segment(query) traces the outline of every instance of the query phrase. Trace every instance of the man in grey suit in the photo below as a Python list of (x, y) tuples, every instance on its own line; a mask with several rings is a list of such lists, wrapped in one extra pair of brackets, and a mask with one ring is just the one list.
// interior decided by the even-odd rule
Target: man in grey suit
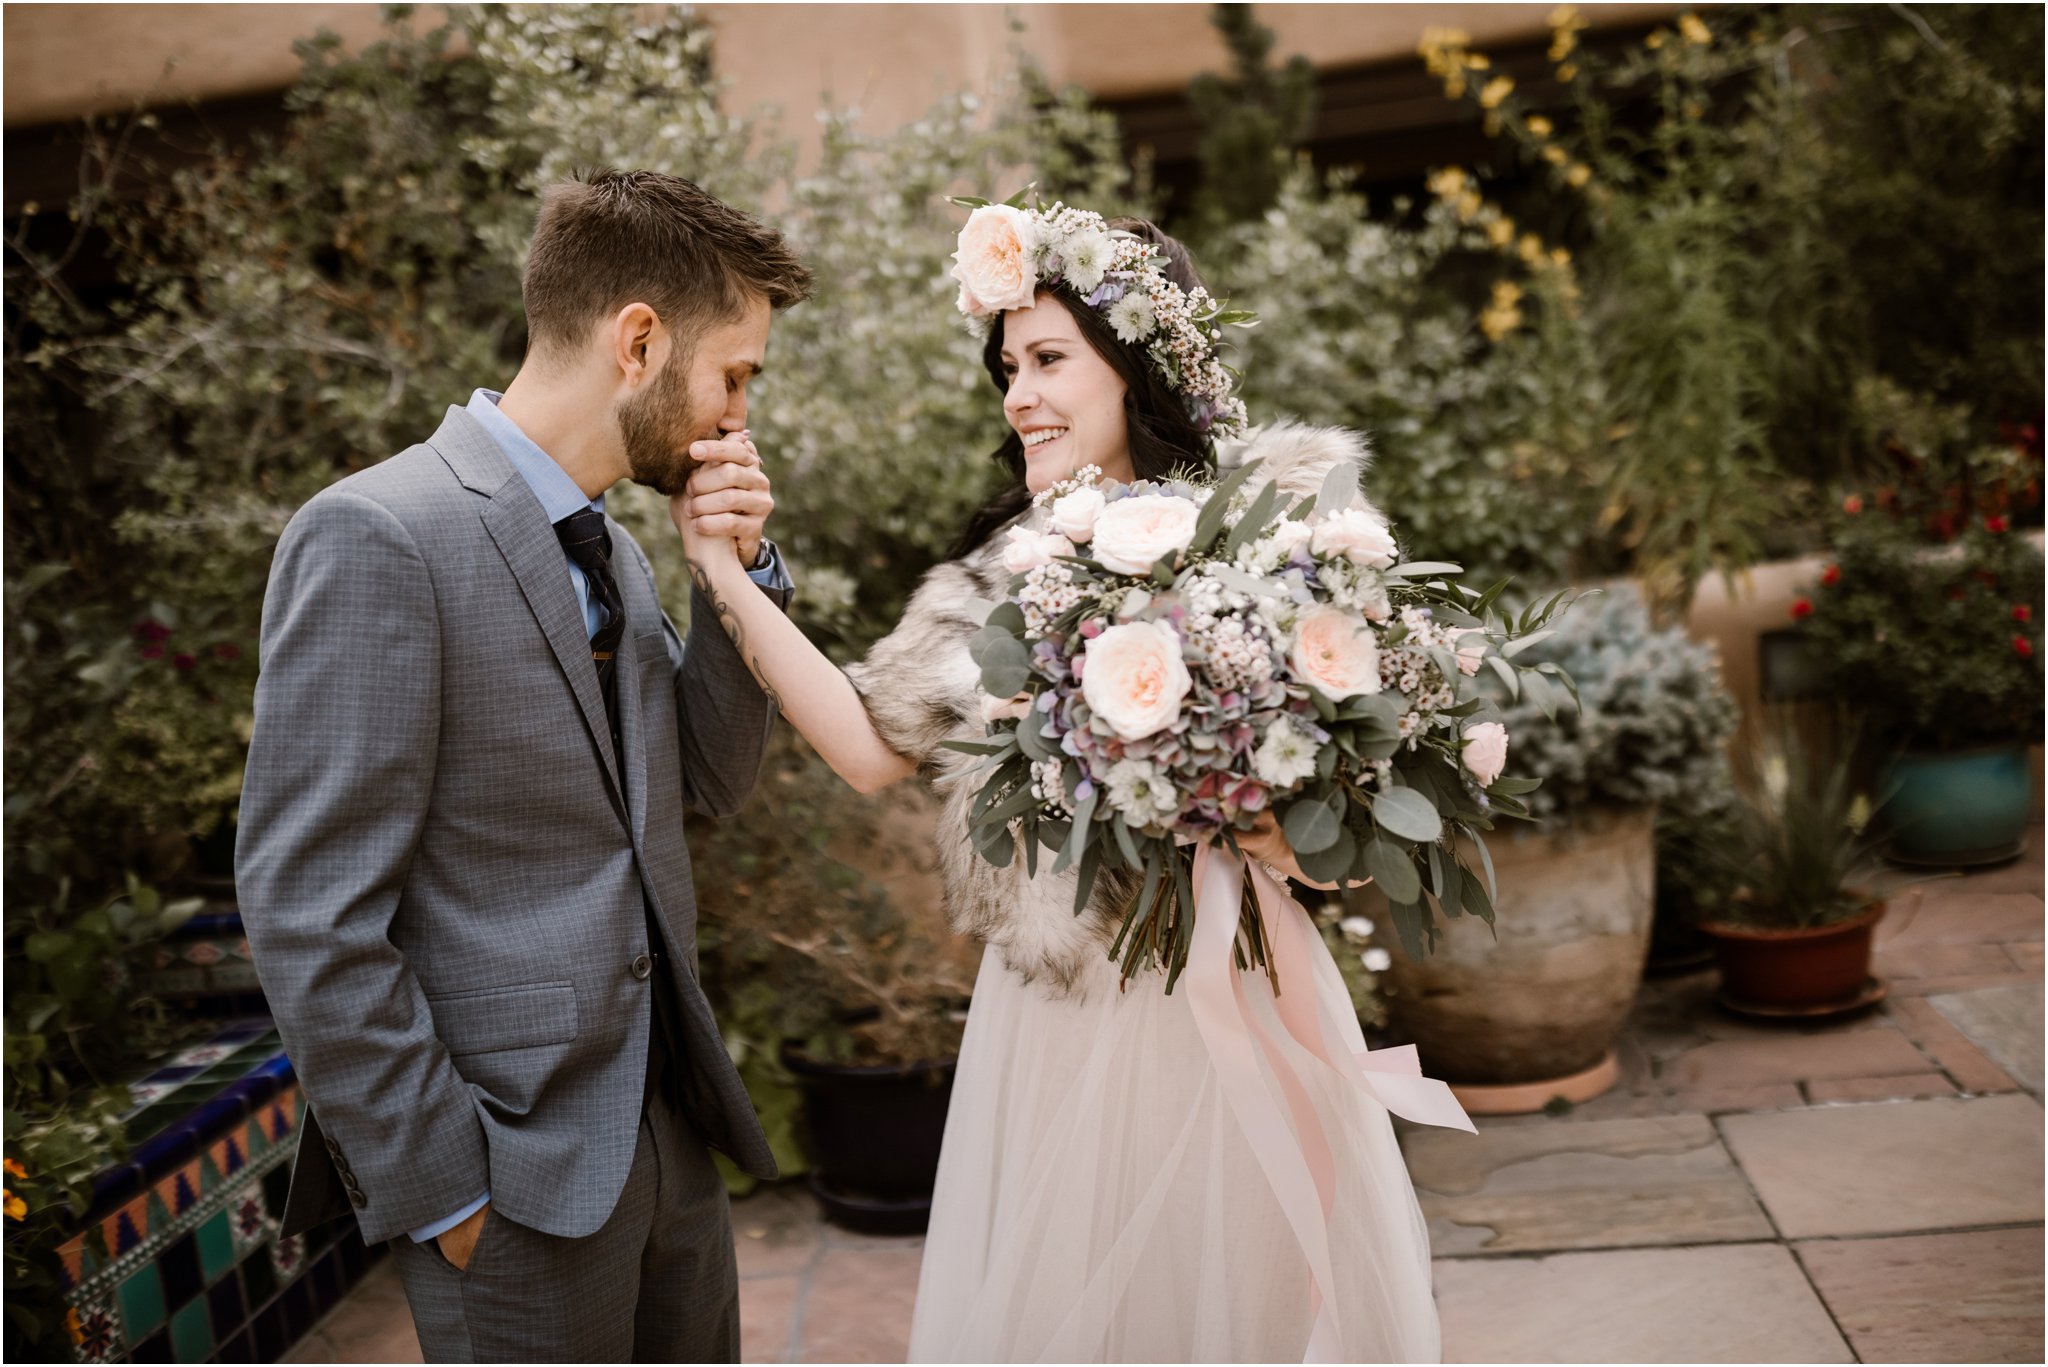
[(686, 642), (662, 613), (646, 555), (603, 511), (603, 492), (624, 477), (688, 500), (697, 533), (730, 541), (758, 584), (787, 607), (789, 581), (761, 526), (773, 503), (757, 463), (695, 464), (690, 448), (745, 430), (747, 380), (760, 372), (772, 313), (808, 296), (811, 277), (781, 236), (680, 179), (607, 169), (549, 189), (542, 200), (523, 284), (529, 334), (526, 360), (503, 396), (481, 389), (426, 441), (322, 491), (280, 538), (265, 602), (256, 715), (242, 802), (237, 885), (258, 972), (310, 1104), (283, 1224), (286, 1234), (352, 1212), (366, 1241), (391, 1241), (428, 1361), (737, 1361), (737, 1282), (726, 1197), (706, 1144), (764, 1179), (776, 1168), (697, 981), (694, 896), (682, 809), (729, 817), (754, 786), (775, 712), (698, 592)]

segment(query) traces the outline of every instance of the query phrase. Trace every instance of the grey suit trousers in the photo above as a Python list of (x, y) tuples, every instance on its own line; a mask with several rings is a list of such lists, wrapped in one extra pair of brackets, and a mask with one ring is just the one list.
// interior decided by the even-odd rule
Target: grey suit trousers
[(708, 1150), (658, 1081), (651, 1081), (627, 1182), (616, 1207), (595, 1234), (570, 1239), (533, 1230), (491, 1210), (466, 1268), (457, 1271), (433, 1242), (394, 1241), (398, 1270), (410, 1303), (425, 1359), (428, 1363), (521, 1362), (737, 1363), (740, 1356), (738, 1286), (728, 1197)]

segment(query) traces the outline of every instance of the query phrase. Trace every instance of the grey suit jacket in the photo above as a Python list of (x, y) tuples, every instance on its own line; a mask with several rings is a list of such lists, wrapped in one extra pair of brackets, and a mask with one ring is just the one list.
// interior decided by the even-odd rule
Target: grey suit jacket
[[(288, 1234), (353, 1209), (366, 1241), (386, 1240), (451, 1213), (488, 1187), (495, 1209), (522, 1225), (569, 1238), (594, 1233), (613, 1210), (631, 1165), (645, 1085), (653, 990), (669, 978), (685, 1057), (675, 1060), (683, 1108), (705, 1139), (758, 1177), (776, 1167), (696, 978), (695, 908), (682, 809), (731, 816), (755, 784), (774, 714), (706, 603), (695, 600), (687, 648), (661, 611), (645, 555), (621, 526), (610, 524), (628, 625), (616, 676), (624, 755), (614, 752), (584, 623), (556, 536), (531, 490), (474, 417), (454, 406), (432, 439), (322, 491), (293, 518), (277, 547), (264, 607), (255, 717), (241, 808), (236, 884), (255, 964), (310, 1106), (283, 1225)], [(651, 905), (674, 972), (646, 974)]]

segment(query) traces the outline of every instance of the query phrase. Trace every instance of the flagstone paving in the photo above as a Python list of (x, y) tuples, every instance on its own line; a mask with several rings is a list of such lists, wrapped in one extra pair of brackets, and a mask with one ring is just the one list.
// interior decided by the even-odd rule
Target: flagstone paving
[[(2042, 862), (2039, 838), (2021, 861), (1902, 895), (1880, 929), (1876, 963), (1888, 997), (1853, 1019), (1801, 1024), (1744, 1020), (1718, 1007), (1711, 970), (1645, 982), (1619, 1046), (1622, 1080), (1606, 1095), (1556, 1114), (1481, 1118), (1476, 1136), (1397, 1124), (1431, 1233), (1446, 1361), (1711, 1362), (2043, 1361)], [(782, 1183), (733, 1204), (746, 1362), (902, 1362), (923, 1241), (865, 1238), (821, 1224), (801, 1183)], [(297, 1362), (419, 1362), (418, 1345), (388, 1258), (287, 1360)]]

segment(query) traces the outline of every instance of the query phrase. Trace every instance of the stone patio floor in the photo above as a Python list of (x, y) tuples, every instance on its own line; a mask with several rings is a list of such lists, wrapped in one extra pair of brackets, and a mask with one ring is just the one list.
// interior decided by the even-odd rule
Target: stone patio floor
[[(1645, 983), (1620, 1048), (1625, 1075), (1612, 1091), (1564, 1114), (1480, 1119), (1478, 1136), (1401, 1125), (1404, 1151), (1430, 1224), (1446, 1362), (2039, 1362), (2043, 1360), (2043, 863), (2039, 838), (2018, 863), (1907, 893), (1880, 928), (1877, 969), (1890, 987), (1882, 1006), (1831, 1024), (1766, 1024), (1736, 1018), (1716, 1006), (1712, 971)], [(902, 1362), (921, 1252), (920, 1239), (859, 1237), (822, 1224), (801, 1184), (784, 1184), (734, 1204), (746, 1362)], [(388, 1259), (291, 1354), (289, 1362), (419, 1362), (404, 1297)]]

